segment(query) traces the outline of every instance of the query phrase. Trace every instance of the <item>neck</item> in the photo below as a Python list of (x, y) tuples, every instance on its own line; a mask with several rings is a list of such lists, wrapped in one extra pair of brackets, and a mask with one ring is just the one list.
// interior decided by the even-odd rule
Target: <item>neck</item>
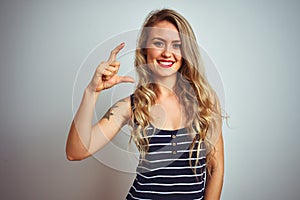
[(174, 95), (174, 88), (177, 80), (177, 76), (172, 76), (174, 77), (161, 77), (157, 78), (154, 80), (157, 86), (157, 88), (159, 92), (160, 96), (165, 96)]

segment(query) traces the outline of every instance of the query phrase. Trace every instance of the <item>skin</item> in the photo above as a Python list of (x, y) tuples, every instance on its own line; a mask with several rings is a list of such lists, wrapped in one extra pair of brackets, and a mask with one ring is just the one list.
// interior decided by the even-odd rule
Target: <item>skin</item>
[[(161, 82), (161, 79), (176, 80), (176, 74), (180, 68), (182, 64), (181, 45), (181, 40), (178, 32), (176, 27), (171, 23), (167, 21), (163, 21), (156, 24), (151, 30), (149, 34), (149, 37), (147, 41), (147, 63), (151, 70), (155, 75), (155, 82)], [(168, 66), (161, 66), (158, 61), (168, 61), (173, 63), (171, 67), (165, 68)]]
[[(167, 21), (161, 21), (154, 26), (149, 33), (149, 37), (147, 41), (147, 62), (148, 66), (151, 70), (154, 75), (154, 82), (158, 85), (159, 95), (155, 106), (151, 108), (151, 123), (157, 127), (161, 129), (174, 130), (181, 128), (185, 126), (184, 121), (185, 123), (183, 112), (184, 110), (179, 102), (177, 97), (172, 89), (176, 83), (177, 73), (180, 68), (182, 64), (181, 47), (181, 42), (179, 34), (177, 28), (171, 23)], [(160, 64), (162, 63), (171, 62), (172, 64), (171, 66)]]
[(101, 91), (110, 88), (115, 85), (124, 82), (134, 82), (133, 78), (125, 76), (119, 76), (117, 73), (121, 64), (115, 60), (119, 51), (125, 46), (124, 42), (113, 49), (108, 60), (104, 61), (99, 64), (91, 81), (84, 91), (81, 103), (71, 125), (66, 146), (66, 152), (68, 160), (81, 160), (88, 157), (105, 146), (119, 132), (121, 127), (125, 125), (130, 117), (130, 101), (128, 97), (117, 102), (110, 108), (103, 118), (99, 120), (96, 124), (92, 125), (92, 120), (96, 102)]
[(222, 134), (221, 134), (215, 145), (216, 152), (215, 153), (213, 161), (207, 166), (210, 170), (211, 171), (211, 175), (207, 175), (206, 185), (205, 190), (205, 194), (204, 199), (207, 200), (219, 200), (221, 196), (222, 186), (223, 186), (224, 168), (224, 147)]
[[(96, 102), (100, 93), (104, 90), (112, 87), (117, 84), (124, 82), (134, 82), (133, 78), (126, 76), (119, 76), (118, 72), (120, 64), (116, 59), (117, 53), (126, 45), (123, 43), (113, 49), (108, 60), (99, 64), (91, 81), (84, 92), (81, 103), (71, 125), (66, 146), (66, 152), (68, 160), (81, 160), (88, 157), (105, 146), (120, 131), (121, 127), (129, 122), (131, 115), (131, 109), (129, 97), (122, 99), (114, 104), (96, 124), (92, 125), (92, 120)], [(154, 26), (149, 35), (147, 42), (147, 63), (153, 74), (154, 80), (158, 86), (159, 93), (156, 104), (151, 109), (151, 123), (160, 129), (175, 130), (185, 126), (185, 119), (182, 106), (172, 89), (176, 83), (176, 75), (182, 64), (181, 47), (181, 43), (178, 31), (174, 25), (167, 21), (161, 21)], [(208, 167), (211, 169), (212, 175), (208, 177), (205, 190), (205, 200), (211, 200), (220, 199), (222, 187), (224, 170), (224, 163), (223, 140), (221, 134), (216, 144), (216, 150), (215, 159)], [(172, 62), (170, 66), (164, 64)]]

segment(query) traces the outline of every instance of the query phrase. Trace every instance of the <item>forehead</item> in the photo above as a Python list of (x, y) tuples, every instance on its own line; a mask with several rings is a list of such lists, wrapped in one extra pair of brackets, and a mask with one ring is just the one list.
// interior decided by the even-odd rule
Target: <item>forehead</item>
[(169, 41), (176, 40), (180, 40), (179, 32), (178, 31), (176, 27), (171, 23), (167, 21), (163, 21), (159, 22), (155, 25), (153, 27), (149, 28), (149, 39), (152, 39), (156, 37), (161, 38), (162, 38)]

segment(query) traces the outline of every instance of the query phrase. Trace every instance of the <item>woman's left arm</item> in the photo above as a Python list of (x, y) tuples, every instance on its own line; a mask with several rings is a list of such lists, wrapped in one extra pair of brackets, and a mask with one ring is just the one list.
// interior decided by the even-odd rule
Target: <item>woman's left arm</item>
[(223, 137), (221, 133), (219, 137), (215, 146), (215, 153), (213, 157), (209, 163), (207, 167), (210, 169), (211, 174), (207, 173), (207, 174), (204, 199), (207, 200), (219, 200), (221, 196), (222, 186), (223, 186), (224, 168), (224, 152)]

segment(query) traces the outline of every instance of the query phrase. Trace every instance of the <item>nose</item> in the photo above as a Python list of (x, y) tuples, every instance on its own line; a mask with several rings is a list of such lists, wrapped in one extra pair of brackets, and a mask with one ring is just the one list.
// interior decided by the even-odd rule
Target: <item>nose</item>
[(167, 58), (171, 57), (172, 53), (171, 53), (169, 45), (166, 45), (166, 46), (163, 51), (162, 54), (162, 56)]

